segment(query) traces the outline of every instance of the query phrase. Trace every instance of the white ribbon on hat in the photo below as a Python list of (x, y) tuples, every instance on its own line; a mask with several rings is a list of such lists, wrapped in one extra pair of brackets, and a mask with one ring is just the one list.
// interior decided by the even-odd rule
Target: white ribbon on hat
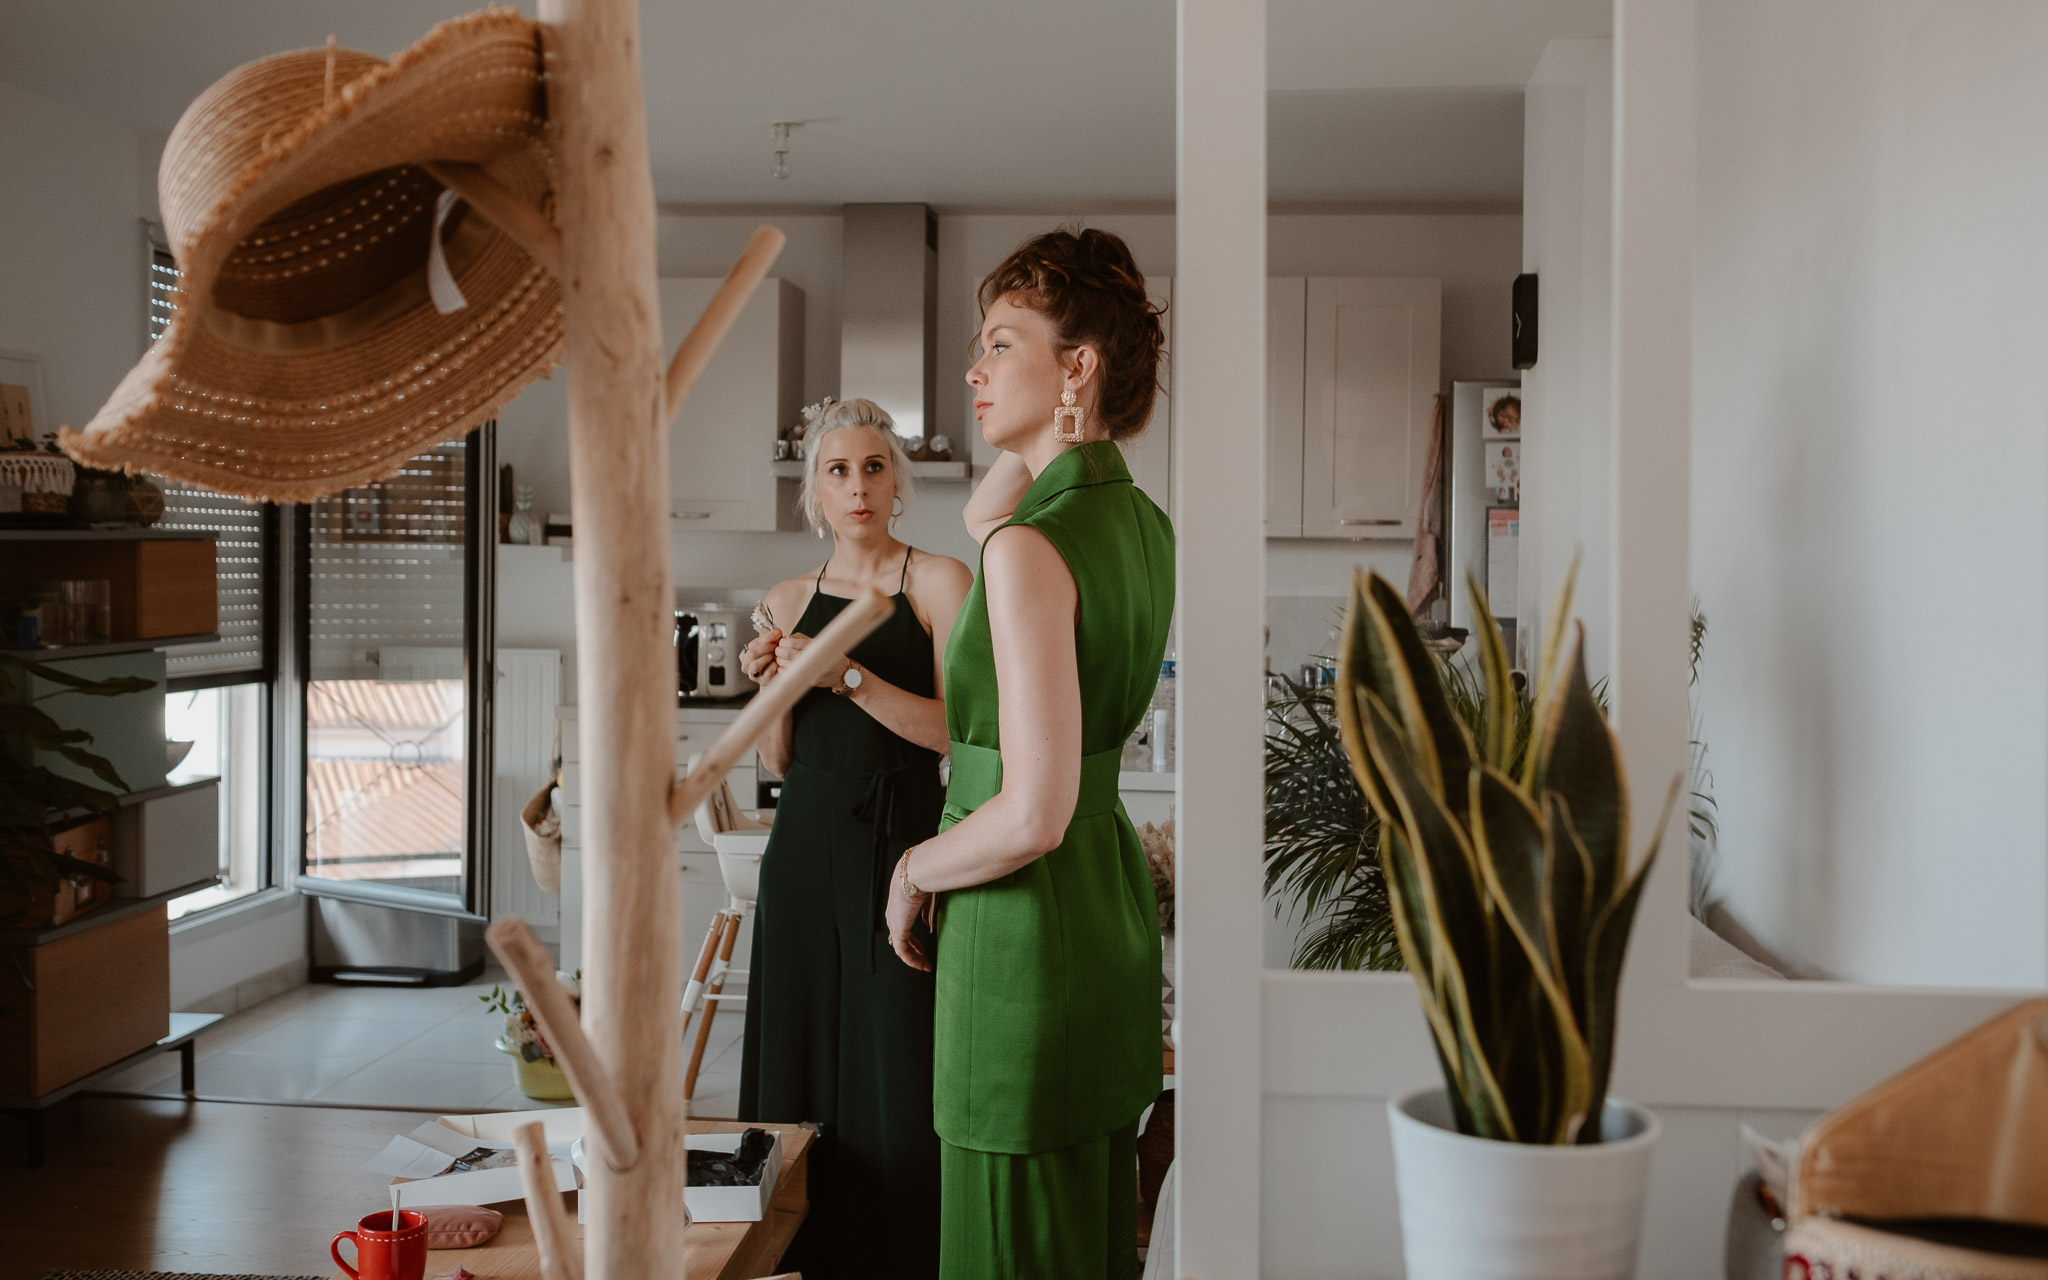
[(464, 309), (468, 304), (447, 263), (442, 237), (445, 220), (460, 197), (451, 189), (444, 189), (437, 198), (427, 265), (427, 279), (432, 300), (438, 311), (445, 315)]

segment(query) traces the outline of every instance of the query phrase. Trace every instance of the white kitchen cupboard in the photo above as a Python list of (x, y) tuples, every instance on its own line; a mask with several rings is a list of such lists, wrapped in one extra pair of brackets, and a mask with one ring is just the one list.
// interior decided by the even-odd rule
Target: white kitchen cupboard
[(1152, 301), (1166, 309), (1161, 318), (1164, 334), (1160, 386), (1146, 430), (1122, 446), (1136, 485), (1166, 512), (1172, 512), (1172, 366), (1171, 359), (1174, 315), (1171, 306), (1173, 291), (1173, 277), (1153, 277), (1146, 280)]
[(1413, 538), (1424, 479), (1434, 402), (1439, 389), (1442, 284), (1435, 278), (1311, 278), (1306, 281), (1304, 319), (1301, 536), (1312, 538)]
[(1306, 283), (1305, 277), (1269, 277), (1267, 281), (1266, 392), (1267, 493), (1265, 527), (1267, 537), (1302, 537), (1303, 451), (1303, 419)]
[[(674, 527), (697, 530), (775, 531), (778, 526), (778, 486), (771, 465), (778, 427), (795, 421), (803, 405), (805, 294), (789, 281), (772, 278), (762, 281), (698, 381), (672, 432), (670, 443), (670, 516)], [(688, 333), (721, 282), (711, 278), (663, 278), (658, 282), (663, 333), (672, 347)]]

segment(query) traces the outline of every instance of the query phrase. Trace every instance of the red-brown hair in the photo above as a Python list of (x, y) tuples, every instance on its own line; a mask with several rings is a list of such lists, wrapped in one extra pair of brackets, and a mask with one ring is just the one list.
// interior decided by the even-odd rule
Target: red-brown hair
[(1064, 351), (1083, 345), (1093, 347), (1102, 359), (1096, 415), (1111, 439), (1122, 440), (1138, 434), (1148, 422), (1159, 385), (1159, 373), (1164, 337), (1159, 318), (1163, 311), (1148, 299), (1145, 283), (1125, 242), (1113, 233), (1091, 228), (1075, 232), (1063, 229), (1038, 236), (1024, 243), (982, 280), (977, 297), (983, 316), (996, 300), (1007, 298), (1046, 317)]

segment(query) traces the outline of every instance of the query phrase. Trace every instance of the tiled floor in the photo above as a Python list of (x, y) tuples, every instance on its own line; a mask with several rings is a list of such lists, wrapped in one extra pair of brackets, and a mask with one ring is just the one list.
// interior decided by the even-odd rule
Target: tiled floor
[[(304, 985), (227, 1018), (197, 1040), (197, 1091), (202, 1097), (333, 1102), (337, 1104), (471, 1112), (566, 1105), (530, 1100), (518, 1091), (510, 1058), (492, 1048), (503, 1018), (486, 1010), (480, 1000), (503, 975), (488, 971), (479, 982), (463, 987), (416, 989)], [(716, 1019), (691, 1109), (695, 1116), (732, 1117), (737, 1107), (743, 1015), (737, 1009)], [(132, 1069), (103, 1088), (179, 1097), (178, 1058), (166, 1055)]]

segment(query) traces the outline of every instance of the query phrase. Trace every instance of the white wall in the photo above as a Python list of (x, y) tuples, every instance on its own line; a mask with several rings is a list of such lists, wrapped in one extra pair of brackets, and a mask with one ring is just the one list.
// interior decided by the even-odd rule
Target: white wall
[(141, 139), (136, 132), (0, 82), (0, 347), (40, 355), (50, 411), (36, 425), (38, 434), (64, 424), (82, 427), (136, 360), (143, 344), (146, 254), (137, 184)]
[(2048, 83), (2036, 64), (2048, 41), (2048, 9), (2035, 5), (1929, 4), (1916, 0), (1727, 0), (1699, 7), (1700, 163), (1694, 378), (1692, 584), (1710, 621), (1701, 698), (1722, 823), (1719, 890), (1735, 923), (1800, 972), (1879, 982), (2038, 987), (2048, 983), (2048, 734), (2048, 597), (2047, 402), (2039, 373), (2048, 343), (2048, 241), (2040, 233), (2048, 176), (2037, 155), (2048, 130)]
[(1528, 616), (1517, 639), (1530, 662), (1553, 596), (1576, 554), (1581, 558), (1574, 612), (1585, 623), (1587, 664), (1596, 681), (1611, 671), (1612, 370), (1612, 43), (1606, 40), (1559, 40), (1548, 45), (1527, 89), (1525, 112), (1523, 267), (1539, 279), (1538, 361), (1522, 374), (1524, 424), (1521, 595)]

